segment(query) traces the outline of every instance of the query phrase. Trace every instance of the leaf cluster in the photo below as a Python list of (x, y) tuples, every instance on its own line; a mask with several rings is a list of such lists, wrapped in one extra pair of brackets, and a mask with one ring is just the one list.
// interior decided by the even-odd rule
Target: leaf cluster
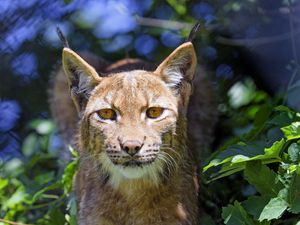
[(256, 190), (256, 194), (251, 195), (245, 200), (241, 202), (235, 200), (230, 204), (222, 208), (222, 216), (224, 223), (229, 225), (248, 224), (250, 225), (259, 224), (295, 224), (300, 220), (300, 164), (300, 114), (287, 107), (282, 105), (274, 107), (268, 103), (263, 106), (255, 113), (252, 130), (234, 139), (234, 141), (222, 148), (204, 168), (204, 170), (209, 176), (208, 182), (212, 182), (221, 178), (230, 176), (241, 171), (243, 172), (243, 178)]
[(72, 152), (74, 159), (68, 164), (64, 166), (60, 165), (59, 155), (57, 147), (51, 147), (55, 133), (55, 128), (53, 122), (49, 120), (39, 119), (30, 122), (28, 128), (30, 131), (28, 135), (24, 140), (22, 147), (23, 158), (14, 158), (7, 162), (0, 163), (0, 211), (1, 225), (8, 224), (12, 224), (12, 222), (24, 223), (28, 224), (59, 225), (67, 224), (72, 225), (76, 225), (76, 205), (75, 198), (71, 193), (73, 177), (76, 172), (78, 163), (77, 155), (73, 150)]

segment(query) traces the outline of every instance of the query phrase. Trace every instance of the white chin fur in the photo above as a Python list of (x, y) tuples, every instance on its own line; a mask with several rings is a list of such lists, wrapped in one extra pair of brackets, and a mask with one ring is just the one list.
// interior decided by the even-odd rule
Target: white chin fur
[(154, 184), (158, 184), (160, 179), (160, 178), (159, 174), (162, 172), (163, 168), (163, 161), (156, 159), (155, 162), (151, 163), (151, 165), (147, 165), (142, 167), (131, 167), (133, 168), (116, 165), (113, 164), (106, 154), (100, 154), (100, 159), (102, 163), (103, 168), (110, 174), (110, 182), (113, 187), (118, 188), (122, 182), (126, 180), (128, 181), (136, 179), (143, 179), (152, 180)]
[(147, 170), (145, 168), (135, 167), (129, 167), (117, 166), (118, 171), (126, 178), (129, 179), (137, 179), (142, 177), (146, 174)]

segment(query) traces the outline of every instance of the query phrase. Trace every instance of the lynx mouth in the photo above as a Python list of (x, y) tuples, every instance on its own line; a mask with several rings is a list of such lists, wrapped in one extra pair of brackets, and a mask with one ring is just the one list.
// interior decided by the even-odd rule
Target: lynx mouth
[(127, 161), (122, 164), (122, 166), (127, 167), (140, 167), (151, 164), (152, 163), (156, 160), (154, 159), (152, 159), (148, 161), (140, 161), (132, 159), (132, 160)]
[(135, 157), (128, 157), (117, 160), (111, 160), (113, 166), (108, 167), (112, 173), (113, 174), (117, 175), (117, 177), (121, 174), (123, 178), (130, 179), (138, 179), (143, 177), (148, 179), (151, 174), (153, 175), (158, 168), (156, 163), (158, 157), (152, 156), (151, 158), (146, 156), (139, 157), (137, 156)]

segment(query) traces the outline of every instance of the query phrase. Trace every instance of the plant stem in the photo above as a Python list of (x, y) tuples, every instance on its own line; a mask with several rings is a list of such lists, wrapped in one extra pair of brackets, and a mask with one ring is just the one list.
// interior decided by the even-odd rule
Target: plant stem
[(1, 222), (13, 225), (33, 225), (31, 224), (27, 224), (15, 222), (3, 219), (0, 218), (0, 222)]

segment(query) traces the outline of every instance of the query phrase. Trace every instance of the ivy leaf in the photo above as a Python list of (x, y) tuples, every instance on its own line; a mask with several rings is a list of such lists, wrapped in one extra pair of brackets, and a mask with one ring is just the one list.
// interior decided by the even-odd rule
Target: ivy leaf
[(67, 209), (69, 212), (71, 216), (76, 216), (77, 210), (77, 204), (75, 195), (73, 195), (69, 200), (67, 207)]
[(63, 213), (62, 213), (60, 209), (53, 209), (49, 214), (49, 224), (54, 225), (58, 225), (65, 224), (65, 217)]
[(240, 203), (237, 200), (236, 202), (235, 200), (234, 205), (228, 205), (227, 207), (223, 207), (222, 210), (222, 218), (224, 219), (224, 223), (228, 225), (235, 225), (239, 224), (248, 225), (254, 225), (255, 223), (247, 213)]
[(68, 146), (68, 148), (70, 152), (73, 157), (78, 158), (78, 152), (74, 150), (72, 146)]
[(216, 173), (211, 176), (211, 181), (224, 177), (245, 169), (246, 163), (247, 162), (261, 160), (265, 164), (282, 161), (279, 155), (281, 150), (284, 144), (284, 138), (279, 141), (274, 142), (270, 148), (265, 148), (264, 151), (260, 150), (261, 146), (257, 145), (248, 145), (248, 146), (240, 144), (241, 145), (234, 145), (225, 151), (230, 151), (232, 152), (227, 154), (234, 154), (234, 155), (224, 159), (221, 161), (217, 158), (223, 158), (222, 154), (215, 159), (211, 161), (208, 165), (204, 167), (203, 171), (205, 172), (210, 168), (214, 166), (222, 165), (221, 169)]
[(277, 178), (277, 174), (266, 166), (262, 165), (260, 161), (252, 161), (254, 162), (249, 162), (246, 164), (245, 175), (246, 180), (251, 184), (254, 185), (258, 192), (263, 195), (273, 197), (277, 196), (280, 190), (284, 187), (282, 183), (279, 182)]
[(299, 115), (294, 111), (285, 106), (282, 105), (275, 107), (275, 109), (274, 109), (277, 114), (271, 119), (268, 123), (276, 126), (279, 127), (287, 126), (293, 122), (299, 120)]
[(55, 126), (53, 121), (44, 119), (36, 119), (30, 123), (30, 127), (36, 130), (37, 133), (41, 135), (48, 135), (52, 132), (54, 131)]
[(270, 198), (265, 196), (252, 196), (250, 197), (242, 203), (243, 206), (249, 214), (253, 216), (255, 220), (258, 220), (263, 210), (270, 200)]
[(268, 221), (270, 220), (279, 218), (284, 212), (287, 209), (288, 205), (286, 201), (280, 197), (274, 197), (276, 198), (272, 198), (269, 202), (264, 208), (259, 218), (259, 221), (268, 220)]
[(287, 140), (291, 140), (300, 138), (300, 122), (293, 122), (291, 125), (287, 126), (286, 126), (280, 129), (282, 130), (284, 134), (287, 139)]
[(0, 191), (5, 188), (8, 184), (8, 182), (9, 184), (8, 179), (4, 179), (0, 178)]
[(268, 119), (270, 116), (272, 112), (272, 107), (269, 105), (264, 105), (264, 107), (263, 105), (255, 115), (254, 124), (255, 127), (259, 127), (263, 125)]
[(67, 194), (71, 191), (73, 182), (73, 178), (77, 170), (78, 166), (78, 159), (75, 160), (69, 163), (65, 169), (62, 179), (62, 182), (64, 186), (64, 193)]
[(53, 171), (46, 173), (36, 176), (34, 179), (39, 185), (43, 185), (53, 180), (54, 180), (55, 176), (54, 171)]
[(290, 187), (288, 193), (288, 202), (290, 206), (289, 207), (289, 211), (290, 211), (295, 214), (300, 213), (300, 177), (298, 174), (294, 174)]
[(167, 1), (174, 10), (180, 15), (185, 15), (187, 11), (187, 9), (183, 1), (171, 0), (167, 0)]
[(299, 144), (295, 143), (293, 143), (289, 146), (288, 151), (288, 153), (289, 157), (292, 162), (298, 162), (300, 159), (300, 148)]
[(39, 199), (40, 199), (45, 192), (61, 188), (61, 183), (59, 182), (55, 182), (57, 183), (54, 183), (40, 190), (33, 195), (32, 198), (27, 201), (30, 204), (32, 204)]
[(37, 148), (39, 147), (38, 138), (39, 138), (37, 134), (29, 134), (24, 141), (22, 147), (22, 151), (25, 156), (28, 157), (32, 155), (36, 152), (37, 152)]
[(16, 205), (23, 203), (26, 199), (28, 196), (28, 195), (25, 191), (24, 186), (20, 186), (9, 198), (9, 199), (4, 202), (2, 202), (2, 209), (6, 210), (7, 209), (12, 209), (16, 207), (18, 206)]
[(279, 127), (287, 126), (293, 122), (294, 122), (294, 120), (293, 116), (290, 115), (290, 113), (282, 112), (280, 113), (279, 114), (274, 116), (269, 122), (268, 120), (268, 124), (269, 124)]
[(75, 195), (72, 194), (72, 195), (69, 200), (67, 207), (67, 209), (69, 213), (70, 214), (66, 214), (66, 219), (69, 225), (77, 225), (77, 218), (76, 220), (77, 216), (77, 204)]
[(264, 154), (262, 155), (258, 155), (254, 157), (251, 158), (251, 160), (259, 160), (272, 159), (276, 159), (274, 158), (280, 159), (279, 155), (281, 150), (284, 145), (284, 139), (282, 139), (279, 141), (274, 142), (272, 146), (264, 149)]
[(295, 112), (286, 106), (282, 105), (278, 105), (280, 106), (277, 106), (273, 109), (276, 111), (283, 112), (291, 114), (295, 114)]

